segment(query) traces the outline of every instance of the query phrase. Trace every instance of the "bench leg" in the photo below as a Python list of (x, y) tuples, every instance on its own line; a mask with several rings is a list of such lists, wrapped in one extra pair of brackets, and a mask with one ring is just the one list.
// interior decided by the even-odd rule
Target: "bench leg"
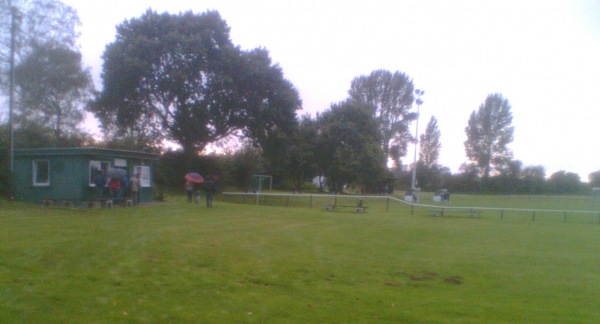
[(99, 201), (88, 201), (88, 204), (87, 204), (89, 208), (101, 208), (101, 202)]

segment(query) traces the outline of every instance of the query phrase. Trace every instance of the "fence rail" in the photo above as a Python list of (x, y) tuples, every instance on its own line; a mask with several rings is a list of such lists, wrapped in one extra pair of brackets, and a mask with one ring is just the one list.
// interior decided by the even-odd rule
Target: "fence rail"
[(347, 195), (309, 194), (261, 193), (248, 193), (226, 192), (220, 197), (223, 201), (235, 203), (250, 204), (268, 206), (280, 206), (322, 208), (326, 205), (333, 205), (337, 206), (346, 205), (356, 205), (358, 199), (362, 199), (363, 205), (367, 207), (369, 212), (374, 211), (396, 213), (410, 213), (410, 215), (430, 215), (434, 213), (440, 215), (439, 211), (443, 211), (441, 215), (455, 216), (465, 214), (473, 215), (475, 210), (479, 217), (491, 218), (496, 217), (501, 220), (530, 220), (534, 222), (544, 221), (584, 223), (600, 223), (600, 211), (579, 210), (542, 209), (469, 206), (452, 206), (445, 204), (424, 204), (408, 202), (393, 196)]

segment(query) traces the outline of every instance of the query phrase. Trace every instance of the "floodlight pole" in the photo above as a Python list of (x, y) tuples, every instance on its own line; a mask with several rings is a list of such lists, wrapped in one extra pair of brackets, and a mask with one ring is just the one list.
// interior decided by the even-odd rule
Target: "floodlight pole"
[(417, 117), (416, 124), (415, 137), (414, 160), (412, 173), (412, 177), (411, 188), (413, 191), (417, 188), (415, 186), (416, 180), (417, 158), (417, 149), (419, 141), (418, 136), (418, 127), (419, 117), (420, 105), (424, 102), (421, 98), (425, 91), (417, 89), (416, 88), (415, 93), (417, 96), (416, 102), (417, 106)]

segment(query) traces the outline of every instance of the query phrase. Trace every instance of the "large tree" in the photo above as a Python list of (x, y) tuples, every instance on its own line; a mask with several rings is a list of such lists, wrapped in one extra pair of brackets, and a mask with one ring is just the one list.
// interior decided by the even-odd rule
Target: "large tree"
[(249, 141), (244, 141), (239, 149), (230, 155), (226, 155), (227, 164), (225, 173), (228, 175), (232, 185), (237, 188), (247, 191), (251, 189), (252, 179), (254, 175), (264, 172), (266, 164), (262, 152), (258, 149)]
[(188, 12), (175, 15), (166, 13), (161, 14), (148, 10), (143, 16), (124, 22), (117, 27), (117, 40), (108, 45), (104, 53), (103, 78), (104, 87), (100, 97), (91, 108), (104, 126), (113, 125), (122, 132), (140, 125), (161, 140), (169, 140), (180, 144), (189, 157), (210, 144), (234, 134), (246, 135), (262, 145), (279, 132), (290, 132), (295, 122), (295, 112), (301, 104), (297, 91), (290, 82), (285, 79), (279, 66), (273, 64), (266, 49), (243, 51), (233, 45), (229, 35), (229, 28), (218, 12), (212, 11), (200, 14)]
[(426, 127), (425, 131), (420, 137), (420, 146), (419, 159), (426, 167), (431, 168), (436, 167), (439, 162), (439, 158), (441, 147), (441, 140), (440, 142), (441, 133), (438, 127), (437, 120), (434, 116), (432, 116)]
[(600, 187), (600, 170), (593, 172), (588, 175), (589, 184), (592, 188), (596, 188)]
[(562, 170), (552, 174), (549, 178), (548, 181), (549, 190), (554, 193), (562, 194), (569, 193), (577, 193), (582, 191), (582, 184), (579, 175), (575, 173)]
[(93, 89), (89, 72), (83, 69), (81, 63), (81, 54), (68, 48), (47, 44), (40, 46), (36, 46), (30, 54), (20, 62), (15, 71), (15, 78), (19, 91), (18, 95), (20, 106), (18, 117), (21, 124), (27, 124), (36, 123), (40, 126), (52, 130), (52, 135), (57, 144), (63, 138), (82, 133), (79, 127), (84, 118), (83, 106), (92, 97)]
[(502, 94), (490, 94), (477, 111), (473, 111), (469, 118), (468, 125), (465, 129), (467, 139), (464, 143), (467, 157), (472, 161), (476, 163), (479, 168), (484, 180), (488, 179), (493, 167), (504, 165), (512, 159), (512, 153), (507, 146), (513, 141), (513, 132), (511, 107), (507, 99), (503, 98)]
[(0, 0), (0, 83), (5, 86), (7, 82), (11, 44), (11, 15), (13, 11), (16, 16), (16, 63), (20, 62), (21, 58), (27, 57), (35, 48), (49, 43), (56, 44), (72, 49), (76, 49), (76, 41), (79, 35), (76, 28), (81, 24), (75, 9), (57, 0)]
[(489, 191), (501, 193), (511, 194), (523, 191), (525, 185), (521, 175), (522, 175), (523, 163), (519, 160), (510, 160), (497, 168), (498, 174), (490, 178), (490, 185), (485, 189)]
[(295, 191), (302, 191), (303, 184), (317, 175), (317, 167), (315, 158), (318, 139), (318, 131), (317, 122), (308, 115), (303, 115), (292, 136), (288, 137), (286, 149), (280, 151), (279, 154), (285, 154), (285, 160), (284, 165), (286, 177), (291, 181)]
[(380, 144), (380, 135), (377, 121), (373, 116), (374, 107), (369, 104), (362, 103), (352, 100), (348, 100), (339, 104), (332, 105), (330, 109), (319, 115), (318, 122), (320, 124), (317, 155), (318, 163), (324, 170), (324, 175), (327, 179), (330, 190), (336, 192), (341, 192), (344, 184), (354, 184), (366, 187), (371, 187), (381, 182), (385, 174), (384, 156)]
[(433, 115), (427, 125), (425, 132), (420, 137), (419, 160), (417, 164), (417, 175), (421, 188), (428, 190), (435, 190), (441, 184), (441, 173), (442, 169), (439, 165), (439, 158), (441, 147), (441, 140), (440, 142), (441, 133), (438, 127), (437, 120)]
[(545, 190), (546, 176), (545, 168), (540, 165), (538, 166), (528, 166), (523, 169), (520, 176), (522, 180), (523, 184), (523, 191), (527, 193), (541, 193)]
[(366, 76), (359, 76), (352, 81), (349, 93), (350, 97), (355, 100), (372, 105), (376, 108), (372, 115), (380, 121), (381, 145), (385, 156), (385, 160), (392, 159), (398, 165), (400, 165), (400, 158), (406, 155), (408, 142), (410, 142), (412, 137), (409, 133), (409, 126), (412, 121), (416, 119), (416, 114), (410, 111), (414, 98), (413, 96), (414, 88), (412, 81), (406, 74), (399, 72), (392, 72), (384, 70), (377, 70)]

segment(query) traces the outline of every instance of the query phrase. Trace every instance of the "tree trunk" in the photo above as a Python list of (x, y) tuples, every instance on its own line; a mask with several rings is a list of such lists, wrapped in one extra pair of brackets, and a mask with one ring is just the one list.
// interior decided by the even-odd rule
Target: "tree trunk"
[(193, 169), (193, 164), (194, 156), (196, 155), (196, 151), (194, 147), (189, 145), (183, 145), (182, 148), (183, 148), (184, 164), (183, 164), (186, 169), (186, 172), (189, 172), (198, 171)]

